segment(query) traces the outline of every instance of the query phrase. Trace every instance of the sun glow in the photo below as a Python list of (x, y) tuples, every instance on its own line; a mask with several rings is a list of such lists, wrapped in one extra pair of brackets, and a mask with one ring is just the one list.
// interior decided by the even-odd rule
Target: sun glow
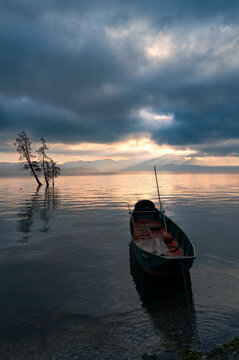
[(196, 150), (186, 149), (176, 149), (167, 145), (159, 145), (152, 140), (149, 135), (138, 138), (130, 138), (124, 141), (107, 144), (83, 142), (78, 144), (63, 144), (61, 143), (49, 144), (50, 151), (54, 153), (54, 157), (59, 162), (82, 160), (89, 161), (100, 160), (108, 158), (116, 161), (134, 158), (138, 158), (144, 160), (150, 159), (154, 157), (161, 157), (166, 155), (187, 156), (196, 153)]
[[(107, 159), (111, 159), (116, 161), (133, 159), (141, 161), (146, 161), (156, 158), (161, 159), (161, 162), (166, 164), (172, 162), (180, 165), (184, 163), (191, 165), (212, 166), (239, 166), (239, 157), (235, 156), (214, 156), (202, 155), (194, 149), (189, 148), (176, 148), (172, 146), (162, 144), (160, 145), (153, 141), (149, 134), (145, 134), (144, 136), (138, 137), (131, 137), (120, 142), (108, 143), (103, 143), (83, 142), (76, 144), (54, 143), (48, 143), (49, 151), (49, 155), (59, 164), (71, 161), (77, 161), (81, 160), (86, 161), (91, 161)], [(140, 113), (143, 114), (143, 118), (148, 117), (148, 121), (159, 122), (161, 125), (173, 121), (173, 117), (169, 115), (157, 115), (145, 110)], [(18, 162), (18, 154), (12, 151), (14, 148), (14, 143), (9, 143), (9, 149), (11, 148), (11, 152), (4, 152), (0, 153), (0, 162)], [(34, 153), (39, 144), (35, 144), (32, 152)]]

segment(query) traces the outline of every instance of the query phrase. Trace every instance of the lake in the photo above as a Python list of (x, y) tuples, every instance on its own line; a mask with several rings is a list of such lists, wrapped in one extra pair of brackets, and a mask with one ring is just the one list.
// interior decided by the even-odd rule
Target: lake
[(238, 263), (239, 223), (239, 174), (197, 174), (159, 173), (159, 182), (162, 199), (167, 215), (182, 228), (195, 245), (197, 257), (191, 270), (188, 285), (191, 314), (190, 318), (183, 284), (174, 281), (170, 283), (163, 280), (148, 278), (136, 262), (130, 248), (129, 217), (127, 203), (133, 207), (139, 199), (150, 199), (158, 204), (153, 172), (149, 173), (100, 175), (61, 177), (57, 180), (54, 192), (50, 186), (48, 190), (43, 186), (38, 190), (33, 178), (0, 178), (0, 273), (1, 281), (0, 316), (0, 355), (1, 359), (139, 359), (150, 357), (150, 354), (160, 354), (162, 359), (177, 359), (177, 351), (187, 344), (192, 343), (192, 320), (196, 331), (198, 348), (206, 351), (218, 344), (239, 336), (239, 267)]

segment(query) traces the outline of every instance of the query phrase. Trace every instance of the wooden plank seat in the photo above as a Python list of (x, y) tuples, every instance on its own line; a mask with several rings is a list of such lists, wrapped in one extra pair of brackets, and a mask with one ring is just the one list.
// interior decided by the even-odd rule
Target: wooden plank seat
[(178, 242), (174, 239), (168, 243), (165, 242), (163, 237), (164, 229), (158, 222), (154, 220), (142, 219), (138, 219), (135, 223), (136, 231), (135, 235), (137, 235), (135, 239), (140, 247), (146, 251), (166, 256), (183, 256), (183, 250), (179, 247)]

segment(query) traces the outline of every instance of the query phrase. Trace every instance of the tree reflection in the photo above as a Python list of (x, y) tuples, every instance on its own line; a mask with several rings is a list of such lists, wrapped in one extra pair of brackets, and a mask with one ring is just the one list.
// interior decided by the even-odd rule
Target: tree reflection
[(19, 242), (27, 242), (31, 239), (32, 235), (36, 232), (42, 232), (46, 233), (50, 230), (49, 221), (49, 210), (57, 208), (59, 203), (59, 195), (55, 189), (46, 187), (43, 193), (41, 187), (39, 186), (31, 197), (31, 198), (24, 202), (20, 208), (19, 215), (18, 230), (23, 233), (23, 235)]
[(145, 273), (136, 260), (132, 247), (130, 245), (130, 270), (138, 292), (143, 305), (150, 316), (157, 332), (159, 333), (159, 338), (158, 345), (160, 349), (173, 351), (181, 349), (192, 342), (194, 333), (193, 334), (192, 321), (195, 330), (196, 328), (196, 317), (193, 299), (190, 274), (187, 275), (186, 280), (191, 310), (191, 315), (190, 315), (184, 286), (183, 277), (179, 277), (175, 278), (171, 277), (152, 277)]

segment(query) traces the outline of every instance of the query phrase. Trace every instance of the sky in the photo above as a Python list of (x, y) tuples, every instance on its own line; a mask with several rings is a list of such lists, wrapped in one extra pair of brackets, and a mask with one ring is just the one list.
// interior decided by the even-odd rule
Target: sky
[(161, 0), (63, 0), (0, 0), (0, 161), (14, 162), (18, 159), (14, 144), (17, 134), (24, 129), (36, 147), (42, 136), (46, 139), (54, 159), (59, 162), (83, 160), (89, 161), (107, 158), (115, 160), (132, 159), (166, 158), (175, 162), (202, 165), (239, 165), (239, 2), (230, 0), (191, 1)]

